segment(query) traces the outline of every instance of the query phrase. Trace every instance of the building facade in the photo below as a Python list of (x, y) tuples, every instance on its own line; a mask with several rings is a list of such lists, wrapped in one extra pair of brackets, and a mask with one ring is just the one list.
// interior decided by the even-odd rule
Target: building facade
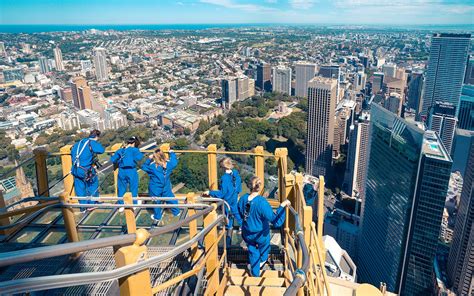
[(305, 62), (297, 62), (295, 65), (295, 95), (299, 97), (308, 97), (308, 82), (313, 79), (316, 73), (316, 64), (309, 63)]
[(471, 135), (466, 170), (463, 177), (463, 184), (456, 222), (454, 230), (453, 239), (448, 259), (448, 279), (454, 290), (458, 295), (472, 295), (472, 280), (474, 276), (474, 229), (473, 225), (474, 217), (474, 135)]
[(271, 92), (272, 88), (271, 73), (271, 68), (270, 64), (264, 63), (262, 63), (257, 66), (257, 75), (256, 86), (262, 91), (267, 92)]
[(458, 107), (462, 84), (464, 79), (470, 43), (471, 34), (438, 34), (433, 35), (431, 39), (430, 55), (426, 73), (421, 112), (422, 117), (428, 116), (432, 107), (437, 101), (446, 102), (453, 104), (457, 110)]
[(366, 197), (362, 219), (359, 249), (359, 280), (376, 285), (385, 282), (389, 291), (405, 295), (427, 295), (431, 293), (433, 273), (433, 262), (437, 248), (438, 239), (452, 163), (452, 161), (435, 132), (422, 130), (378, 105), (373, 104), (371, 111), (370, 151), (366, 187)]
[(458, 128), (463, 129), (474, 131), (474, 85), (463, 85), (460, 100), (458, 111)]
[(332, 154), (334, 139), (334, 124), (337, 95), (337, 80), (328, 78), (319, 77), (315, 77), (308, 82), (308, 109), (306, 163), (306, 173), (314, 176), (325, 175), (330, 172), (332, 165)]
[(99, 81), (107, 81), (108, 79), (108, 71), (106, 57), (106, 52), (105, 48), (94, 48), (93, 57), (93, 61), (95, 69), (96, 79)]
[(434, 131), (438, 134), (442, 141), (448, 153), (451, 153), (457, 120), (455, 116), (456, 111), (455, 106), (449, 103), (441, 102), (436, 102), (433, 106), (430, 113), (428, 127), (429, 125), (429, 129)]
[(86, 81), (84, 77), (78, 76), (79, 77), (74, 77), (70, 83), (73, 103), (76, 108), (83, 109), (92, 109), (92, 97), (91, 90)]
[(55, 62), (57, 72), (58, 71), (64, 71), (64, 67), (62, 53), (61, 49), (59, 47), (55, 47), (53, 50)]
[(272, 91), (286, 94), (291, 95), (291, 86), (292, 72), (291, 68), (289, 68), (282, 66), (278, 66), (273, 68), (273, 76)]

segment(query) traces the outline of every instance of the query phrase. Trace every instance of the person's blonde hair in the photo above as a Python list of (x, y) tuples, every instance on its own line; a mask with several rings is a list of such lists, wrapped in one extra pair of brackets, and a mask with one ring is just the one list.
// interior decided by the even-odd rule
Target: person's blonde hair
[(161, 151), (160, 150), (156, 150), (153, 155), (154, 161), (157, 167), (158, 166), (165, 166), (167, 161), (166, 155)]
[(262, 181), (259, 177), (255, 176), (254, 176), (252, 177), (251, 177), (247, 185), (251, 192), (260, 192), (262, 188)]
[(221, 166), (222, 168), (230, 170), (234, 168), (233, 162), (231, 158), (227, 157), (226, 157), (222, 159), (219, 164), (220, 164), (220, 168)]

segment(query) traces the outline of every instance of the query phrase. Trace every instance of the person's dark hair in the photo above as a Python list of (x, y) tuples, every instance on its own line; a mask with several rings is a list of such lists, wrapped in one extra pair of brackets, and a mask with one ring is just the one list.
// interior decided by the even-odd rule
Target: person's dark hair
[(138, 148), (140, 144), (140, 140), (139, 137), (135, 136), (130, 137), (127, 141), (127, 144), (134, 144), (134, 146)]
[(91, 131), (89, 135), (90, 138), (93, 138), (100, 137), (101, 133), (100, 130), (95, 129)]

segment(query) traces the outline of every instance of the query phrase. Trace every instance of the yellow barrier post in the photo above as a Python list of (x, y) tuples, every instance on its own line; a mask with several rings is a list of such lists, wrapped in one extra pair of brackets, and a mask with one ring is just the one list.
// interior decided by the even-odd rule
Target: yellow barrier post
[(217, 173), (217, 146), (214, 144), (210, 144), (208, 147), (208, 173), (209, 189), (212, 190), (217, 190), (218, 188)]
[(287, 167), (287, 160), (288, 152), (287, 148), (277, 148), (275, 151), (275, 157), (277, 161), (278, 175), (278, 183), (279, 199), (280, 203), (284, 201), (286, 198), (286, 194), (285, 177), (287, 173), (288, 168)]
[[(218, 243), (217, 240), (218, 235), (216, 226), (204, 237), (204, 243), (206, 254), (209, 252), (213, 252), (209, 256), (206, 262), (206, 275), (208, 283), (205, 295), (215, 295), (219, 286), (219, 267), (218, 252), (217, 248), (212, 248), (213, 244)], [(206, 227), (213, 223), (217, 218), (216, 207), (213, 203), (214, 210), (212, 211), (204, 217), (204, 227)]]
[(254, 148), (255, 158), (255, 175), (260, 178), (261, 182), (262, 180), (262, 185), (263, 185), (260, 193), (261, 195), (264, 191), (264, 179), (265, 181), (264, 166), (265, 162), (264, 155), (264, 150), (263, 146), (258, 146)]
[[(194, 238), (196, 236), (197, 232), (197, 221), (196, 219), (189, 222), (189, 235), (190, 239)], [(191, 248), (191, 254), (192, 262), (195, 262), (199, 257), (200, 253), (197, 247), (197, 244), (193, 244)], [(194, 204), (195, 202), (195, 198), (194, 193), (188, 193), (186, 196), (186, 202), (189, 204)], [(189, 208), (187, 212), (187, 217), (192, 216), (196, 214), (196, 210), (192, 208)]]
[[(118, 194), (118, 190), (117, 186), (118, 182), (118, 176), (119, 170), (118, 168), (114, 168), (114, 180), (115, 196), (119, 195)], [(115, 143), (111, 148), (112, 155), (114, 153), (121, 148), (123, 144), (121, 143)]]
[[(310, 206), (305, 206), (303, 207), (302, 218), (302, 224), (305, 242), (307, 247), (310, 252), (311, 250), (312, 245), (311, 242), (311, 234), (312, 212), (312, 207)], [(315, 282), (314, 281), (312, 274), (313, 270), (312, 269), (313, 264), (310, 264), (307, 275), (307, 285), (309, 281)], [(298, 293), (304, 294), (303, 293), (303, 286)]]
[(35, 158), (36, 176), (37, 180), (37, 184), (38, 194), (42, 194), (42, 196), (49, 196), (49, 190), (48, 177), (46, 160), (48, 152), (45, 148), (37, 148), (33, 151)]
[[(0, 190), (0, 209), (5, 209), (6, 205), (5, 200), (3, 194), (3, 190)], [(10, 218), (6, 217), (4, 218), (0, 218), (0, 226), (6, 226), (10, 225)], [(10, 233), (9, 229), (4, 229), (6, 230), (0, 230), (0, 235), (7, 235)], [(5, 211), (6, 213), (6, 210)]]
[[(143, 245), (150, 235), (145, 229), (139, 229), (136, 233), (136, 239), (133, 245), (120, 248), (115, 254), (115, 261), (118, 268), (142, 261), (148, 258), (147, 249), (146, 245)], [(119, 278), (120, 296), (137, 295), (152, 295), (151, 280), (149, 269), (146, 269), (141, 271), (120, 279)]]
[[(127, 230), (128, 234), (135, 233), (136, 231), (136, 223), (134, 211), (132, 208), (125, 208), (124, 212), (125, 212), (126, 223), (127, 225)], [(130, 192), (126, 192), (123, 197), (124, 204), (129, 205), (133, 205), (133, 198), (131, 193)]]
[(69, 175), (64, 179), (64, 192), (66, 199), (70, 196), (75, 196), (74, 187), (74, 177), (70, 174), (72, 167), (72, 158), (71, 153), (72, 145), (67, 145), (60, 148), (61, 160), (63, 176)]
[[(61, 210), (62, 212), (66, 234), (68, 239), (68, 242), (78, 242), (79, 240), (76, 223), (75, 218), (74, 211), (72, 208), (63, 206)], [(68, 193), (64, 192), (65, 193), (60, 194), (59, 198), (60, 202), (64, 204), (67, 203), (71, 203), (71, 199), (68, 197)], [(71, 257), (76, 258), (80, 255), (80, 253), (76, 253), (72, 255), (71, 256)]]
[[(323, 247), (324, 245), (322, 236), (323, 232), (324, 209), (324, 195), (325, 183), (324, 176), (319, 175), (319, 179), (318, 198), (318, 211), (317, 232), (319, 243), (319, 245)], [(324, 261), (326, 255), (324, 251), (323, 255)]]

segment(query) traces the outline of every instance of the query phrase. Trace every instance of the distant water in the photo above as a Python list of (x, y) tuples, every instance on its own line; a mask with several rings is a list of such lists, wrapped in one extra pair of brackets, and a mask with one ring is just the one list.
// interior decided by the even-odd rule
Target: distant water
[(169, 24), (127, 25), (56, 25), (6, 25), (0, 24), (0, 33), (29, 33), (52, 32), (77, 31), (83, 31), (92, 29), (103, 30), (115, 30), (119, 31), (136, 30), (202, 30), (216, 28), (231, 28), (279, 26), (302, 27), (317, 27), (346, 28), (356, 27), (360, 29), (373, 28), (380, 29), (385, 28), (411, 30), (409, 29), (430, 30), (451, 30), (474, 31), (474, 24), (458, 25), (361, 25), (339, 24), (281, 24), (257, 23), (248, 24), (243, 24)]
[(83, 31), (92, 29), (103, 30), (115, 30), (119, 31), (134, 30), (200, 30), (216, 28), (227, 28), (265, 26), (269, 26), (269, 24), (168, 24), (166, 25), (154, 24), (148, 25), (0, 25), (0, 33), (28, 33), (51, 32), (74, 31)]

